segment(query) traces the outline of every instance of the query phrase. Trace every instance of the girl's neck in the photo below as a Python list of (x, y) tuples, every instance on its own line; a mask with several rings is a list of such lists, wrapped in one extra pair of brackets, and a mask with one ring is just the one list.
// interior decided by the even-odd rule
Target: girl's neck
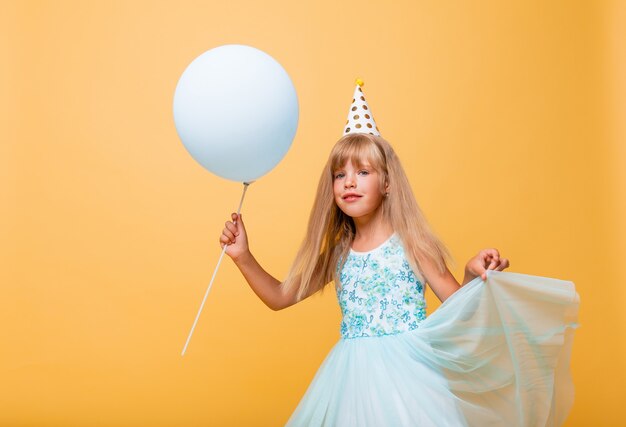
[(360, 223), (355, 220), (356, 232), (355, 237), (351, 247), (356, 251), (367, 251), (377, 247), (388, 239), (392, 235), (394, 231), (390, 223), (379, 217), (377, 220), (369, 221), (365, 223)]

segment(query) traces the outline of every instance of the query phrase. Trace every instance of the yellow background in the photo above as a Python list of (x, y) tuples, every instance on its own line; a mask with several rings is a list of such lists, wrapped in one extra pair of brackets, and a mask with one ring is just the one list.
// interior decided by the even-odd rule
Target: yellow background
[[(0, 12), (0, 426), (278, 426), (286, 422), (325, 355), (338, 338), (339, 313), (332, 290), (280, 313), (269, 310), (255, 297), (228, 258), (219, 273), (185, 358), (179, 355), (220, 252), (217, 239), (223, 223), (239, 201), (241, 185), (215, 177), (194, 162), (176, 136), (171, 104), (178, 77), (194, 58), (210, 48), (229, 43), (249, 44), (267, 52), (283, 64), (298, 90), (301, 116), (295, 141), (283, 162), (250, 188), (243, 209), (254, 255), (274, 274), (283, 278), (302, 236), (320, 169), (333, 143), (340, 136), (357, 76), (366, 80), (364, 90), (382, 133), (398, 150), (423, 210), (458, 262), (453, 271), (460, 280), (465, 261), (481, 248), (494, 246), (511, 259), (511, 271), (573, 280), (583, 300), (572, 361), (577, 398), (567, 426), (612, 426), (626, 423), (623, 404), (626, 321), (626, 247), (626, 69), (625, 46), (626, 6), (624, 2), (521, 1), (358, 1), (176, 1), (3, 1)], [(431, 311), (437, 305), (429, 294)]]

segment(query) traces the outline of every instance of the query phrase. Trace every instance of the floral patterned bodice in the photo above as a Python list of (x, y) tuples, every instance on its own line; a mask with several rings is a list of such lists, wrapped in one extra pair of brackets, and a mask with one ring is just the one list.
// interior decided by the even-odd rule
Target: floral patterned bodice
[(394, 233), (386, 242), (369, 252), (358, 252), (351, 250), (339, 275), (340, 285), (337, 289), (337, 296), (343, 317), (340, 330), (342, 338), (350, 338), (389, 335), (416, 329), (420, 322), (426, 318), (426, 305), (424, 297), (424, 281), (413, 272), (405, 256), (400, 237)]

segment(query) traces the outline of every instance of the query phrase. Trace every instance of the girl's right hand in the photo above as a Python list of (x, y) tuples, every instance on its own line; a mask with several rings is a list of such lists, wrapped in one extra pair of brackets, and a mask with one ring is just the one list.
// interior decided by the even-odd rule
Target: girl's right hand
[(235, 213), (231, 214), (232, 221), (227, 221), (220, 237), (220, 243), (222, 248), (227, 244), (226, 253), (235, 261), (243, 255), (249, 252), (247, 236), (244, 224), (240, 214), (239, 216)]

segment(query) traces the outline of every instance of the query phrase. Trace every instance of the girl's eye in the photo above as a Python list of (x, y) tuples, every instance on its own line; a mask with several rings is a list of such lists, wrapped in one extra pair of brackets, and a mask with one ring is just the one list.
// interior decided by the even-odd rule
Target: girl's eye
[(335, 179), (338, 179), (343, 178), (344, 174), (342, 173), (336, 173), (334, 176)]
[(369, 173), (370, 172), (366, 170), (363, 170), (359, 171), (359, 174), (364, 175), (368, 175)]

